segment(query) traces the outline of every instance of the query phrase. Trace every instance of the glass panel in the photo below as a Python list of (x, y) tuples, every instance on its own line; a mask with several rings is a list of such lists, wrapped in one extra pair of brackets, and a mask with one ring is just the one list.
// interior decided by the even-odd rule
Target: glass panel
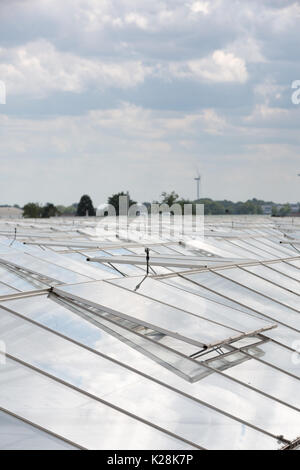
[(252, 247), (253, 246), (258, 248), (264, 251), (265, 255), (264, 258), (267, 259), (279, 258), (280, 254), (279, 250), (280, 246), (277, 241), (278, 247), (274, 246), (274, 243), (272, 243), (272, 246), (263, 243), (257, 239), (253, 239), (248, 240)]
[[(300, 378), (299, 364), (297, 364), (297, 355), (291, 351), (277, 344), (270, 342), (257, 346), (262, 353), (259, 358), (270, 364), (274, 365), (279, 368), (288, 372)], [(253, 354), (251, 348), (247, 351), (249, 354)]]
[(243, 239), (236, 240), (238, 239), (231, 240), (231, 243), (235, 243), (234, 244), (246, 249), (252, 253), (256, 255), (257, 259), (266, 259), (270, 258), (270, 254), (267, 253), (267, 252), (260, 249), (252, 244), (252, 238), (247, 239), (241, 240)]
[[(286, 403), (299, 408), (300, 406), (300, 383), (298, 379), (289, 376), (267, 365), (254, 360), (249, 360), (239, 364), (225, 370), (225, 374), (266, 393), (281, 400)], [(210, 366), (214, 367), (214, 361), (210, 362)]]
[(43, 295), (29, 299), (20, 299), (3, 302), (5, 306), (29, 317), (96, 350), (112, 357), (123, 363), (151, 376), (196, 398), (204, 401), (220, 409), (239, 417), (276, 435), (282, 435), (291, 440), (296, 438), (299, 434), (299, 428), (300, 422), (299, 413), (287, 407), (261, 395), (243, 385), (235, 383), (228, 377), (215, 373), (203, 378), (199, 383), (190, 384), (173, 373), (159, 366), (144, 355), (127, 346), (102, 330), (87, 322), (78, 316), (55, 303)]
[[(0, 318), (0, 325), (5, 331), (4, 339), (7, 343), (9, 353), (42, 370), (83, 389), (113, 404), (154, 423), (159, 426), (182, 437), (198, 444), (216, 448), (231, 446), (230, 440), (237, 442), (241, 440), (239, 448), (253, 446), (256, 438), (259, 448), (277, 448), (276, 441), (260, 434), (247, 427), (157, 383), (133, 372), (105, 358), (98, 356), (23, 320), (15, 317), (11, 314), (2, 310)], [(217, 427), (213, 444), (209, 439), (211, 422)], [(230, 429), (230, 437), (226, 443), (223, 436), (226, 428)], [(198, 420), (193, 420), (196, 415)], [(225, 441), (224, 445), (219, 441)]]
[[(266, 315), (271, 319), (280, 321), (283, 323), (296, 329), (299, 329), (299, 314), (291, 310), (287, 307), (280, 305), (275, 302), (247, 289), (232, 282), (228, 279), (223, 278), (214, 273), (206, 273), (187, 275), (186, 278), (193, 280), (211, 288), (233, 300), (240, 302), (247, 307), (255, 309), (262, 315)], [(290, 330), (279, 325), (275, 330), (270, 330), (266, 335), (275, 339), (279, 334), (279, 342), (283, 335), (289, 335), (287, 340), (289, 345), (299, 337), (298, 331)], [(225, 270), (221, 270), (223, 275)]]
[(232, 329), (216, 325), (212, 326), (210, 322), (176, 308), (164, 305), (160, 303), (146, 298), (136, 293), (130, 292), (124, 289), (110, 284), (99, 281), (73, 286), (65, 286), (61, 289), (55, 289), (54, 292), (63, 296), (70, 296), (93, 304), (93, 305), (118, 316), (126, 318), (140, 324), (195, 345), (200, 347), (225, 340), (237, 335)]
[(186, 248), (185, 248), (178, 243), (179, 244), (175, 244), (169, 245), (167, 246), (174, 251), (174, 254), (182, 254), (188, 256), (192, 256), (193, 254), (194, 253)]
[(149, 246), (150, 250), (154, 252), (154, 253), (166, 255), (170, 254), (170, 255), (174, 254), (174, 251), (167, 246), (163, 245), (160, 245), (159, 244), (155, 245)]
[(133, 323), (110, 314), (108, 319), (106, 312), (101, 312), (96, 313), (89, 311), (85, 308), (81, 308), (77, 306), (71, 306), (66, 302), (50, 296), (50, 298), (77, 314), (85, 320), (102, 329), (127, 345), (144, 354), (151, 359), (187, 380), (191, 382), (197, 381), (203, 373), (203, 369), (198, 363), (187, 356), (199, 351), (196, 347), (150, 330), (143, 332), (140, 326)]
[(47, 276), (58, 281), (69, 283), (86, 282), (90, 280), (90, 278), (81, 275), (60, 267), (38, 259), (31, 256), (25, 253), (18, 253), (17, 256), (13, 255), (1, 255), (1, 259), (11, 263), (22, 268), (31, 270), (38, 274)]
[[(300, 286), (299, 282), (293, 280), (277, 272), (270, 269), (266, 266), (248, 266), (243, 268), (250, 272), (258, 275), (269, 281), (273, 282), (286, 289), (291, 290), (300, 295)], [(299, 301), (300, 304), (300, 298)]]
[(298, 268), (299, 270), (300, 266), (300, 260), (289, 260), (288, 263)]
[(258, 292), (270, 297), (283, 303), (288, 306), (298, 309), (300, 305), (299, 301), (299, 297), (292, 293), (288, 293), (279, 287), (275, 286), (269, 282), (247, 273), (239, 268), (234, 269), (226, 269), (221, 272), (224, 276), (257, 291)]
[(297, 253), (287, 245), (283, 245), (279, 243), (279, 240), (273, 241), (266, 238), (260, 239), (261, 243), (262, 243), (268, 246), (268, 249), (273, 247), (274, 252), (277, 253), (277, 257), (290, 257), (297, 256)]
[(19, 292), (19, 291), (8, 286), (0, 282), (0, 296), (7, 295)]
[(97, 280), (103, 279), (103, 277), (107, 277), (105, 271), (102, 276), (99, 271), (93, 266), (87, 263), (83, 257), (82, 262), (71, 259), (59, 254), (51, 252), (48, 250), (44, 250), (44, 251), (32, 254), (34, 257), (39, 259), (43, 261), (47, 261), (52, 264), (56, 265), (71, 271), (78, 274), (86, 276), (90, 279)]
[(175, 276), (168, 278), (160, 279), (160, 282), (162, 282), (175, 287), (186, 292), (190, 292), (197, 295), (207, 299), (211, 300), (220, 304), (225, 305), (238, 310), (255, 315), (260, 316), (254, 312), (244, 306), (242, 306), (231, 300), (224, 297), (201, 286), (193, 282), (186, 278)]
[(237, 239), (227, 240), (223, 239), (225, 240), (223, 242), (225, 246), (231, 247), (232, 246), (234, 250), (234, 252), (242, 258), (244, 258), (266, 259), (267, 257), (265, 253), (263, 256), (259, 250), (255, 250), (255, 248), (251, 247), (247, 244), (247, 241), (242, 242), (244, 241)]
[(273, 269), (299, 281), (300, 281), (300, 273), (299, 269), (288, 264), (283, 262), (279, 262), (281, 263), (273, 263), (269, 265)]
[[(216, 303), (192, 294), (185, 292), (179, 290), (155, 280), (148, 278), (142, 283), (139, 289), (139, 293), (159, 301), (164, 302), (192, 313), (200, 317), (217, 322), (236, 331), (236, 337), (237, 333), (255, 331), (266, 327), (271, 324), (263, 321), (256, 316), (243, 313), (225, 306), (222, 306)], [(126, 278), (126, 279), (114, 280), (110, 282), (134, 291), (136, 284), (142, 280)], [(214, 323), (211, 328), (215, 328)]]
[(118, 269), (118, 271), (119, 271), (129, 276), (138, 276), (145, 271), (143, 268), (144, 267), (140, 267), (128, 264), (118, 263), (114, 262), (113, 257), (110, 259), (110, 263)]
[(274, 330), (270, 330), (265, 332), (264, 335), (265, 336), (279, 342), (280, 343), (288, 347), (292, 347), (293, 348), (297, 347), (298, 341), (300, 341), (300, 336), (299, 332), (297, 332), (281, 325), (277, 325), (279, 326)]
[(0, 275), (1, 281), (17, 291), (23, 291), (23, 292), (41, 288), (45, 287), (46, 286), (41, 283), (37, 281), (30, 281), (10, 271), (3, 266), (0, 266)]
[(4, 407), (11, 412), (31, 421), (78, 444), (89, 449), (188, 449), (192, 447), (170, 436), (104, 404), (87, 397), (78, 392), (15, 362), (7, 358), (6, 363), (1, 365), (0, 384), (0, 406)]
[(41, 430), (40, 430), (29, 424), (0, 410), (0, 450), (76, 450), (77, 448)]
[(211, 236), (209, 239), (201, 240), (188, 240), (186, 243), (186, 247), (190, 249), (198, 250), (208, 252), (206, 253), (211, 253), (217, 256), (224, 257), (235, 257), (235, 254), (233, 250), (227, 250), (220, 246), (220, 245), (221, 244), (214, 240), (213, 240)]
[(86, 256), (81, 253), (77, 252), (72, 252), (68, 253), (64, 253), (61, 255), (69, 259), (73, 259), (79, 261), (84, 261), (86, 260)]

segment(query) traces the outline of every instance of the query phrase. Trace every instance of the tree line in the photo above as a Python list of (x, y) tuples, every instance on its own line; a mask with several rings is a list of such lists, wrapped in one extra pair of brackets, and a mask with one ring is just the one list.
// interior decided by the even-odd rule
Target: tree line
[[(235, 215), (248, 215), (263, 214), (263, 205), (272, 205), (272, 216), (285, 216), (290, 214), (291, 208), (289, 204), (284, 205), (278, 209), (276, 204), (272, 202), (267, 202), (253, 198), (244, 202), (234, 202), (227, 200), (216, 201), (209, 198), (203, 198), (197, 201), (193, 201), (182, 198), (174, 191), (168, 193), (163, 191), (159, 201), (153, 201), (153, 203), (160, 204), (166, 204), (170, 207), (174, 204), (178, 204), (183, 207), (186, 204), (191, 204), (193, 209), (193, 213), (196, 214), (196, 204), (204, 204), (204, 215), (224, 215), (228, 214)], [(44, 205), (37, 203), (30, 202), (23, 207), (23, 217), (28, 218), (46, 218), (58, 216), (96, 216), (96, 210), (89, 195), (85, 194), (80, 199), (80, 201), (69, 206), (59, 205), (55, 206), (54, 204), (49, 202)], [(106, 202), (114, 207), (117, 215), (119, 215), (119, 196), (126, 196), (128, 199), (128, 207), (136, 203), (136, 201), (132, 200), (129, 193), (124, 191), (111, 195)], [(149, 201), (143, 203), (150, 212), (151, 204)]]

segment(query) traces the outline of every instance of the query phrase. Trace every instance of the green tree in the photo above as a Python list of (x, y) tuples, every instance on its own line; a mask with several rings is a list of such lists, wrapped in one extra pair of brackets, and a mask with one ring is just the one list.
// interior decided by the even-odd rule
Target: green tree
[(285, 205), (281, 207), (279, 211), (279, 215), (285, 217), (283, 216), (288, 216), (291, 212), (291, 206), (289, 204), (285, 204)]
[(53, 204), (48, 202), (45, 206), (42, 207), (41, 212), (41, 217), (44, 218), (54, 217), (54, 216), (58, 215), (59, 212), (57, 208)]
[(274, 217), (278, 215), (278, 211), (276, 206), (274, 204), (272, 207), (272, 216)]
[(174, 203), (178, 202), (179, 195), (174, 191), (170, 192), (172, 193), (162, 192), (161, 197), (161, 204), (167, 204), (170, 208)]
[(122, 196), (126, 196), (127, 198), (127, 204), (128, 208), (134, 204), (136, 204), (136, 201), (131, 200), (130, 196), (128, 192), (126, 193), (122, 191), (123, 192), (116, 193), (109, 197), (107, 202), (115, 208), (116, 214), (118, 217), (119, 213), (119, 197)]
[(41, 215), (42, 208), (41, 207), (39, 204), (40, 203), (34, 203), (30, 202), (32, 203), (27, 203), (23, 208), (23, 217), (26, 218), (39, 218)]
[(57, 209), (60, 215), (65, 216), (77, 215), (76, 214), (76, 209), (78, 205), (76, 203), (76, 208), (73, 203), (73, 205), (69, 206), (59, 205), (58, 204)]
[(91, 216), (95, 216), (96, 214), (91, 198), (87, 195), (83, 195), (80, 200), (79, 205), (78, 203), (76, 215), (79, 216), (87, 216), (85, 215)]

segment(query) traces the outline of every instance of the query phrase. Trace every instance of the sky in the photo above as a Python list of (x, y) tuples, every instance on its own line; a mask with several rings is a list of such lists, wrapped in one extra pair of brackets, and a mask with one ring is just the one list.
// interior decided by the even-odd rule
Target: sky
[(133, 199), (142, 202), (158, 199), (162, 192), (175, 190), (182, 197), (192, 199), (196, 198), (196, 183), (194, 179), (199, 171), (202, 177), (201, 196), (216, 199), (245, 200), (252, 197), (279, 202), (296, 202), (300, 200), (300, 104), (295, 81), (300, 79), (300, 2), (284, 0), (189, 0), (0, 0), (0, 103), (5, 85), (7, 104), (0, 104), (0, 204), (24, 204), (30, 201), (68, 205), (79, 200), (82, 194), (90, 194), (95, 206), (106, 201), (108, 196), (116, 192), (129, 190)]

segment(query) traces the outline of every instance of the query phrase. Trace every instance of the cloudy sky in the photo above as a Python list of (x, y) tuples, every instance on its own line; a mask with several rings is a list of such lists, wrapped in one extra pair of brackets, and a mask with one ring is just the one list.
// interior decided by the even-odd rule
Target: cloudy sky
[(24, 203), (33, 201), (69, 204), (78, 201), (83, 192), (91, 195), (95, 205), (105, 201), (109, 195), (120, 190), (129, 190), (134, 199), (142, 201), (157, 199), (161, 192), (175, 190), (183, 197), (194, 198), (196, 194), (194, 178), (198, 168), (203, 177), (202, 196), (218, 199), (244, 200), (254, 197), (281, 202), (300, 200), (300, 105), (292, 104), (292, 82), (300, 78), (300, 2), (284, 0), (186, 0), (0, 0), (0, 81), (6, 85), (6, 104), (0, 104), (0, 203)]

